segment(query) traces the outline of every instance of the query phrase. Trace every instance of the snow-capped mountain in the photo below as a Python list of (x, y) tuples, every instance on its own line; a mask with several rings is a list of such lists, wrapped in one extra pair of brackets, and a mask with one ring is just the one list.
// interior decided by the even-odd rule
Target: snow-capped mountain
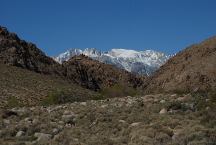
[(103, 52), (99, 51), (95, 48), (87, 48), (83, 50), (76, 48), (75, 49), (71, 49), (65, 52), (54, 58), (54, 59), (60, 63), (61, 63), (68, 60), (75, 55), (78, 55), (83, 54), (101, 62), (114, 65), (118, 67), (119, 68), (124, 69), (130, 72), (138, 74), (143, 74), (150, 75), (154, 72), (171, 57), (163, 53), (152, 50), (139, 51), (123, 49), (111, 49), (111, 50), (107, 52)]

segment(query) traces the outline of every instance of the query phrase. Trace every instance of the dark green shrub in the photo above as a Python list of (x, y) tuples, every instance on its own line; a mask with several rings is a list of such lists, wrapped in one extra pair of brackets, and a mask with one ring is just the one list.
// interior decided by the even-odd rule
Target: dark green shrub
[(200, 123), (208, 127), (213, 128), (214, 128), (214, 127), (216, 123), (216, 110), (215, 109), (213, 110), (205, 110), (201, 111), (199, 115), (201, 116), (201, 118)]
[(43, 100), (42, 101), (42, 105), (50, 105), (59, 104), (66, 103), (68, 98), (68, 96), (66, 92), (62, 90), (59, 89), (59, 90), (54, 91), (49, 93), (47, 97)]
[(172, 92), (178, 95), (188, 94), (190, 91), (188, 90), (177, 89)]
[(115, 97), (121, 97), (130, 96), (134, 96), (138, 94), (138, 91), (132, 87), (124, 86), (125, 85), (116, 84), (116, 85), (102, 89), (100, 92), (102, 95), (103, 96), (110, 98)]
[(10, 97), (7, 102), (7, 106), (10, 108), (18, 107), (22, 107), (23, 105), (24, 104), (20, 103), (16, 97)]
[(167, 111), (168, 110), (177, 110), (186, 111), (187, 109), (185, 105), (178, 101), (173, 101), (175, 102), (170, 102), (166, 104)]
[(99, 94), (97, 95), (96, 95), (91, 99), (96, 100), (102, 100), (106, 98), (102, 95), (100, 94)]
[(210, 103), (205, 100), (208, 99), (208, 95), (205, 93), (206, 94), (202, 93), (194, 93), (193, 95), (192, 93), (193, 100), (195, 107), (196, 110), (199, 111), (204, 110), (208, 105)]

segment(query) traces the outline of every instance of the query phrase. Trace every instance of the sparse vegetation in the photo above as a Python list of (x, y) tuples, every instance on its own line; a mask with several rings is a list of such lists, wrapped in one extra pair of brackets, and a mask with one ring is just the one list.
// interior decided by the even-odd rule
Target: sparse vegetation
[[(75, 145), (79, 144), (88, 145), (106, 145), (110, 144), (125, 145), (125, 144), (132, 145), (140, 145), (145, 144), (152, 145), (156, 144), (165, 145), (214, 145), (216, 141), (215, 112), (212, 108), (208, 110), (202, 109), (203, 110), (195, 109), (194, 111), (187, 107), (182, 107), (188, 104), (192, 104), (194, 100), (180, 101), (176, 100), (177, 98), (182, 97), (182, 95), (178, 95), (173, 98), (169, 95), (156, 94), (140, 97), (132, 97), (114, 98), (102, 100), (91, 100), (80, 103), (79, 102), (43, 107), (39, 106), (33, 107), (16, 108), (17, 114), (9, 116), (3, 120), (0, 120), (0, 126), (1, 134), (0, 143), (14, 145), (18, 143), (23, 143), (28, 142), (32, 143), (56, 145), (63, 144), (70, 144)], [(38, 137), (33, 136), (38, 132), (53, 136), (50, 140), (46, 140), (42, 143), (38, 141)], [(59, 101), (57, 96), (64, 96), (61, 89), (51, 94), (50, 99), (51, 104)], [(159, 114), (160, 109), (167, 108), (180, 111), (168, 112), (164, 114)], [(20, 137), (16, 137), (18, 131), (22, 131), (25, 133)], [(160, 100), (166, 100), (165, 102)]]
[[(51, 95), (55, 96), (60, 93), (66, 93), (63, 95), (68, 95), (62, 98), (67, 99), (71, 102), (76, 101), (82, 101), (86, 100), (91, 99), (100, 95), (99, 93), (86, 89), (83, 88), (74, 84), (72, 84), (62, 78), (45, 75), (26, 70), (21, 68), (0, 64), (1, 71), (0, 76), (0, 94), (4, 96), (3, 98), (2, 96), (0, 103), (0, 107), (6, 107), (7, 104), (3, 102), (8, 100), (8, 98), (10, 103), (9, 106), (14, 107), (18, 105), (28, 106), (37, 105), (41, 104), (41, 103), (46, 97)], [(65, 100), (61, 100), (60, 102), (64, 101)], [(9, 96), (14, 96), (12, 97), (7, 97)]]

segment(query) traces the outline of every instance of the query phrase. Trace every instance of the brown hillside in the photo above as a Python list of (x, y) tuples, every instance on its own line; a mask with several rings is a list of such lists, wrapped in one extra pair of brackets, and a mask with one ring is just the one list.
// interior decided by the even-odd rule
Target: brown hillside
[(199, 44), (192, 45), (176, 55), (172, 58), (156, 72), (154, 76), (150, 78), (146, 86), (145, 90), (147, 93), (152, 92), (159, 92), (163, 91), (170, 92), (179, 91), (183, 92), (194, 91), (203, 91), (212, 90), (216, 89), (216, 36), (206, 40)]
[[(64, 95), (61, 99), (65, 99), (54, 102), (46, 102), (49, 103), (61, 103), (77, 101), (82, 101), (90, 99), (95, 99), (100, 95), (95, 92), (83, 88), (77, 85), (70, 83), (62, 78), (58, 78), (53, 76), (40, 74), (38, 73), (17, 67), (12, 66), (8, 66), (4, 64), (0, 64), (0, 108), (8, 106), (9, 107), (34, 105), (38, 105), (44, 102), (47, 97), (52, 97), (49, 99), (56, 99), (54, 97), (60, 97)], [(62, 91), (59, 93), (56, 91)]]

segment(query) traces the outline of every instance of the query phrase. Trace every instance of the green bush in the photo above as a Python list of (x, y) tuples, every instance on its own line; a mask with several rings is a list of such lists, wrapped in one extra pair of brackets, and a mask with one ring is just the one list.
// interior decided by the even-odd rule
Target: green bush
[(91, 99), (96, 100), (102, 100), (106, 98), (101, 94), (99, 94), (92, 97), (94, 98)]
[(50, 92), (47, 97), (43, 100), (42, 101), (42, 105), (46, 105), (44, 106), (48, 105), (61, 104), (67, 102), (68, 96), (66, 92), (62, 90), (57, 90)]
[(174, 94), (181, 95), (187, 94), (191, 91), (179, 89), (175, 89), (173, 92)]
[(132, 87), (130, 87), (122, 85), (116, 84), (116, 85), (102, 89), (100, 92), (102, 96), (104, 96), (108, 98), (117, 97), (133, 96), (134, 96), (138, 94), (138, 91)]
[(169, 110), (177, 110), (186, 111), (187, 109), (187, 107), (185, 105), (178, 101), (173, 101), (175, 102), (169, 102), (166, 104), (166, 108)]

